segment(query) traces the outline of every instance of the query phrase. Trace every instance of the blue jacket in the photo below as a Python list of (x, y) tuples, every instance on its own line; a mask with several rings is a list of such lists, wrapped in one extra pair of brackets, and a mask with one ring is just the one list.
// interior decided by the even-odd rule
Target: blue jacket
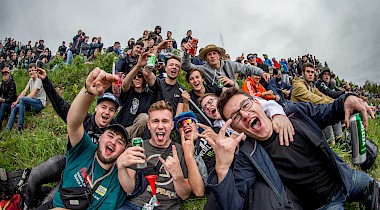
[[(274, 166), (268, 155), (262, 147), (251, 139), (247, 138), (236, 155), (234, 165), (228, 172), (225, 178), (219, 183), (215, 170), (210, 174), (208, 182), (209, 186), (219, 203), (221, 209), (303, 209), (298, 205), (297, 200), (293, 194), (284, 187)], [(344, 191), (351, 188), (352, 173), (352, 169), (330, 149), (328, 144), (320, 129), (329, 124), (334, 124), (338, 121), (344, 118), (344, 101), (348, 95), (344, 95), (330, 104), (321, 104), (314, 106), (310, 103), (288, 103), (285, 109), (287, 115), (293, 114), (302, 121), (304, 122), (305, 127), (309, 132), (311, 143), (320, 149), (322, 153), (330, 162), (340, 175)], [(248, 147), (254, 148), (250, 152), (246, 148)], [(266, 198), (257, 199), (260, 195)], [(254, 193), (251, 195), (252, 188)]]
[(283, 68), (283, 73), (286, 74), (288, 74), (288, 66), (286, 61), (281, 61), (278, 63), (280, 63), (282, 70)]
[(288, 84), (281, 81), (280, 85), (276, 80), (276, 78), (271, 78), (273, 79), (270, 79), (269, 83), (272, 87), (276, 89), (277, 92), (279, 92), (279, 90), (292, 90), (292, 86)]

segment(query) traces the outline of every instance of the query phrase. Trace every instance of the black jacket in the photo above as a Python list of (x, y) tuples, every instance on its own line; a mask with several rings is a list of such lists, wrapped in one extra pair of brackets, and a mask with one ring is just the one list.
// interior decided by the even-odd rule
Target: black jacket
[[(48, 77), (45, 77), (42, 81), (44, 89), (54, 109), (64, 122), (67, 123), (67, 116), (71, 105), (62, 98), (56, 91), (53, 85)], [(98, 143), (98, 142), (100, 135), (104, 133), (105, 129), (106, 128), (99, 128), (97, 125), (95, 121), (95, 114), (93, 115), (89, 113), (88, 113), (83, 123), (84, 128), (85, 130), (93, 141), (94, 143)], [(111, 124), (115, 123), (117, 122), (112, 119)]]
[(115, 70), (116, 72), (120, 72), (124, 74), (128, 74), (133, 67), (137, 64), (138, 58), (139, 57), (133, 58), (128, 54), (127, 54), (120, 57), (119, 58), (115, 66)]
[(341, 90), (335, 86), (332, 85), (331, 82), (328, 84), (325, 83), (323, 79), (318, 79), (315, 85), (319, 91), (320, 91), (324, 94), (330, 97), (335, 99), (339, 97), (345, 93), (345, 92)]
[(17, 94), (15, 82), (12, 77), (8, 77), (10, 78), (5, 82), (4, 81), (1, 83), (0, 90), (0, 97), (4, 99), (5, 99), (5, 103), (10, 104), (15, 101), (17, 100)]

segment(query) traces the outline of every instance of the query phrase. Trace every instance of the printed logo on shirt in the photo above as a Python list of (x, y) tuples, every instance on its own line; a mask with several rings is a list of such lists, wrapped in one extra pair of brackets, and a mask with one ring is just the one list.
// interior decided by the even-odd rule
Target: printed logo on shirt
[(178, 94), (173, 94), (174, 99), (175, 98), (177, 98), (182, 97)]
[(136, 115), (137, 111), (139, 107), (139, 100), (136, 98), (135, 97), (132, 101), (132, 104), (130, 108), (130, 114), (135, 115)]

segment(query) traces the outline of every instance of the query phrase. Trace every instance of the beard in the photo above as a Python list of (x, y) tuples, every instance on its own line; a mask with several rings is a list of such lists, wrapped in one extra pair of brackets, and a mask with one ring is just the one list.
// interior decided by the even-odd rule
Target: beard
[(104, 164), (109, 164), (113, 163), (118, 159), (113, 156), (107, 158), (104, 156), (103, 155), (101, 151), (100, 150), (99, 148), (97, 151), (97, 154), (98, 160)]

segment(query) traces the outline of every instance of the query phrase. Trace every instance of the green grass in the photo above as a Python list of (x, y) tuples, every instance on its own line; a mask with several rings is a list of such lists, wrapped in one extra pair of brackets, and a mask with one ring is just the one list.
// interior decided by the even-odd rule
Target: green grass
[[(67, 138), (66, 125), (55, 112), (48, 101), (46, 108), (40, 113), (36, 115), (27, 112), (25, 119), (25, 129), (20, 133), (15, 130), (8, 132), (0, 130), (0, 167), (12, 171), (25, 168), (31, 168), (37, 166), (51, 157), (58, 154), (64, 154), (67, 142)], [(57, 89), (66, 101), (71, 102), (75, 97), (84, 83), (86, 75), (96, 66), (109, 72), (111, 71), (112, 62), (118, 59), (111, 54), (101, 55), (93, 64), (83, 64), (83, 57), (77, 56), (72, 65), (63, 65), (54, 72), (48, 71), (48, 75)], [(380, 118), (374, 120), (370, 120), (367, 136), (380, 145)], [(207, 198), (191, 198), (183, 202), (183, 209), (202, 210)], [(28, 82), (29, 78), (26, 70), (19, 70), (13, 73), (16, 82), (19, 94)], [(347, 162), (351, 163), (351, 156), (339, 143), (332, 148)], [(380, 181), (380, 159), (378, 158), (374, 167), (368, 174)], [(181, 71), (179, 82), (188, 89), (190, 88), (185, 79), (185, 72)], [(344, 206), (348, 209), (356, 209), (358, 204), (351, 204)], [(95, 101), (90, 110), (94, 111)], [(3, 122), (3, 129), (7, 122)]]

